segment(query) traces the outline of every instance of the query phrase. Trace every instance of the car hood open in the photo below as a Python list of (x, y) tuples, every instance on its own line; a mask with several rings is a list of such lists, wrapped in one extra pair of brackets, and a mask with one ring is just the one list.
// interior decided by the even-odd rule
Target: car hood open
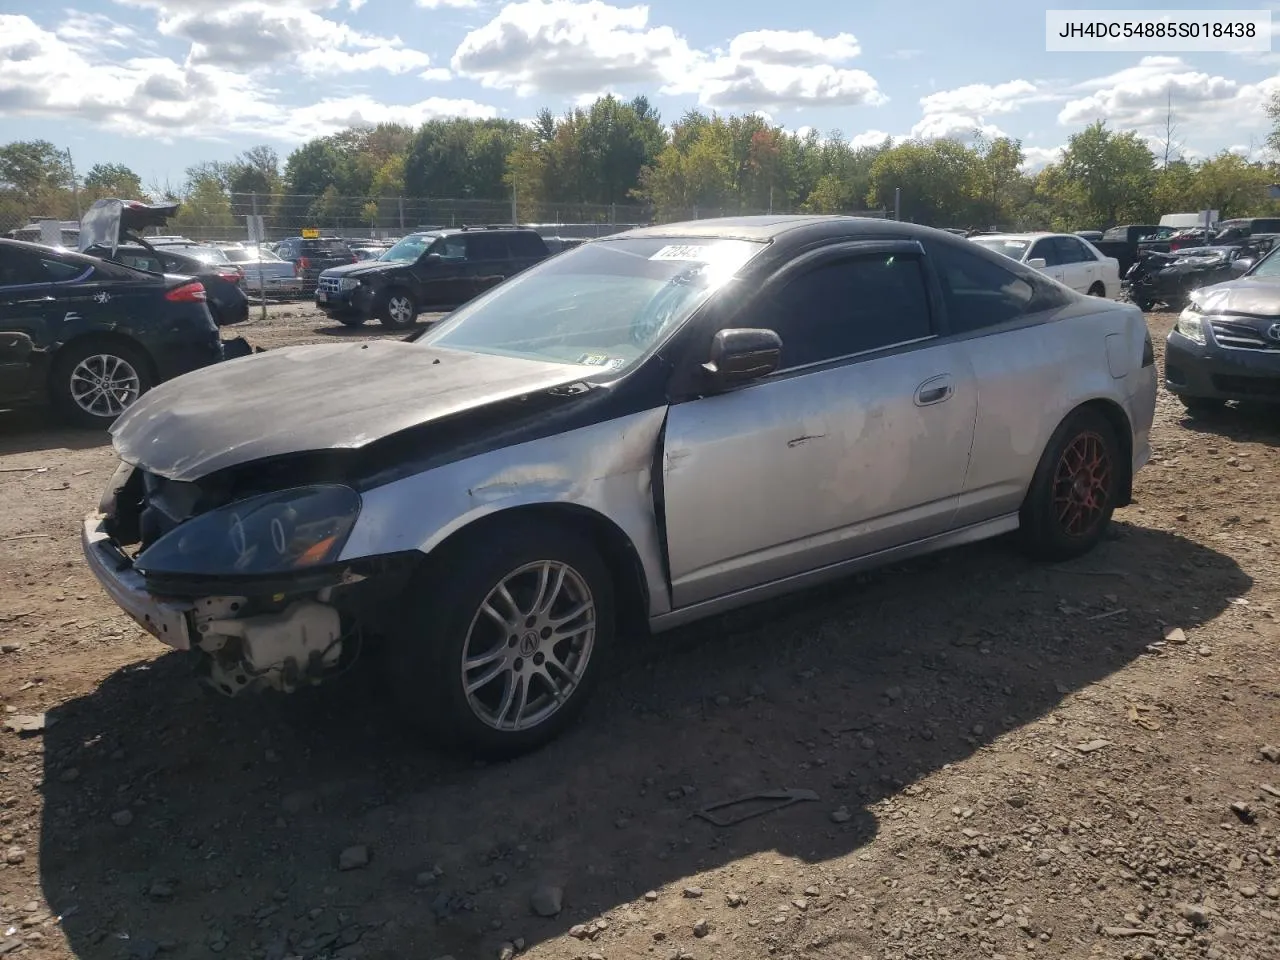
[(1265, 316), (1280, 316), (1280, 279), (1244, 277), (1201, 288), (1190, 296), (1205, 313), (1222, 314), (1226, 313)]
[(195, 481), (221, 469), (281, 455), (340, 449), (358, 449), (397, 432), (491, 404), (579, 381), (600, 368), (455, 351), (400, 341), (372, 341), (360, 344), (324, 344), (287, 347), (217, 364), (157, 386), (129, 407), (110, 429), (116, 450), (123, 460), (174, 481)]

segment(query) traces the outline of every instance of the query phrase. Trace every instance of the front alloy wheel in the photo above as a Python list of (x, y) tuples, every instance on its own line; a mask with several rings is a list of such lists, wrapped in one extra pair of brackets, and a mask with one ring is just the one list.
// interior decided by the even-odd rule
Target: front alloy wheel
[(594, 600), (584, 578), (568, 564), (542, 560), (514, 570), (493, 588), (473, 618), (464, 648), (460, 677), (471, 710), (478, 720), (495, 730), (517, 732), (539, 726), (567, 702), (581, 682), (591, 659), (596, 629)]
[(410, 326), (415, 322), (417, 314), (417, 308), (411, 294), (402, 290), (392, 290), (388, 296), (380, 316), (382, 324), (393, 329), (402, 329)]
[(513, 756), (537, 748), (554, 738), (579, 715), (604, 670), (615, 632), (614, 582), (610, 571), (590, 537), (572, 525), (534, 517), (500, 518), (501, 514), (432, 553), (404, 592), (401, 614), (396, 617), (386, 667), (403, 716), (446, 749), (492, 758)]

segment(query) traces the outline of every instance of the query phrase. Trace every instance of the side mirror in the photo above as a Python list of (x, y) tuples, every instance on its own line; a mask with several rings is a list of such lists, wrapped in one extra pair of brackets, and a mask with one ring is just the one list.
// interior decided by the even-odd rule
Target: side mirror
[(1239, 273), (1243, 273), (1252, 267), (1255, 261), (1251, 258), (1239, 258), (1231, 262), (1230, 267), (1232, 271)]
[(439, 253), (425, 253), (421, 259), (421, 265), (428, 266), (438, 265), (443, 259)]
[(1038, 257), (1037, 258), (1033, 258), (1027, 261), (1027, 265), (1032, 269), (1041, 270), (1047, 268), (1047, 259)]
[(728, 387), (756, 380), (775, 372), (781, 364), (782, 340), (775, 331), (767, 329), (733, 328), (718, 331), (711, 345), (710, 360), (702, 367), (719, 387)]

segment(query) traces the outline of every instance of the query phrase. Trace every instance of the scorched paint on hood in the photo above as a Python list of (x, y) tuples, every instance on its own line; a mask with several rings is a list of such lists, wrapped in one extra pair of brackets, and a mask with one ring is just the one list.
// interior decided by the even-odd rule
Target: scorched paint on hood
[(286, 454), (361, 447), (406, 429), (486, 405), (565, 385), (599, 373), (599, 368), (456, 351), (400, 341), (372, 341), (360, 344), (324, 344), (287, 347), (217, 364), (159, 385), (128, 408), (110, 430), (120, 458), (174, 481), (193, 481), (224, 468)]

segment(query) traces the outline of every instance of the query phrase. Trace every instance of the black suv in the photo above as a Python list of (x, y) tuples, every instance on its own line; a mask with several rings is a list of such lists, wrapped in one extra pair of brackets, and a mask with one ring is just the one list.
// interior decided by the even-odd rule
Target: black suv
[(319, 238), (305, 238), (300, 236), (283, 239), (274, 250), (281, 259), (294, 263), (297, 276), (303, 279), (305, 289), (316, 282), (321, 273), (332, 267), (360, 262), (345, 239), (335, 237)]
[(450, 309), (468, 301), (493, 286), (548, 257), (550, 252), (542, 237), (532, 228), (490, 226), (426, 231), (406, 236), (378, 259), (327, 270), (320, 275), (315, 295), (317, 306), (345, 325), (357, 326), (376, 316), (383, 325), (396, 329), (411, 326), (420, 311)]

